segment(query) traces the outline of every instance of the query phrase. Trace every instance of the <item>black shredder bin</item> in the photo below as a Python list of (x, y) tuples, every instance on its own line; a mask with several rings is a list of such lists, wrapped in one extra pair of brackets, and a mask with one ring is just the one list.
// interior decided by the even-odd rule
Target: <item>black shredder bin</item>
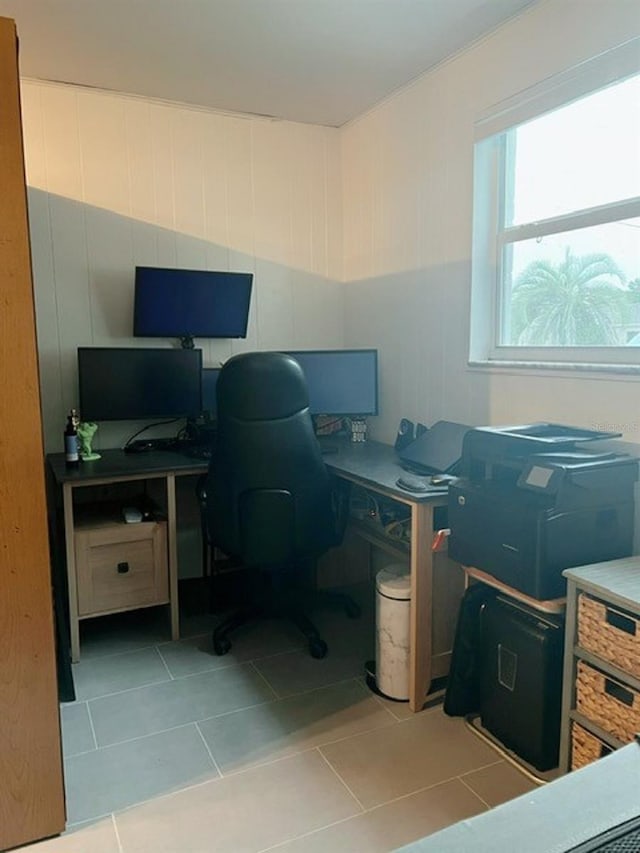
[(480, 712), (482, 725), (508, 748), (540, 771), (557, 767), (559, 750), (564, 617), (544, 614), (503, 596), (488, 600), (480, 615)]

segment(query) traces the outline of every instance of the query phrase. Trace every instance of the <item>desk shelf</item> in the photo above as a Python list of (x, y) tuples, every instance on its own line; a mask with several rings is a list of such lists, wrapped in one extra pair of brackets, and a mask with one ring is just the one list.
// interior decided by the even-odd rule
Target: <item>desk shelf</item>
[(363, 539), (388, 554), (395, 559), (402, 560), (408, 560), (411, 549), (410, 543), (393, 537), (387, 536), (378, 524), (355, 518), (351, 518), (350, 523), (351, 529)]

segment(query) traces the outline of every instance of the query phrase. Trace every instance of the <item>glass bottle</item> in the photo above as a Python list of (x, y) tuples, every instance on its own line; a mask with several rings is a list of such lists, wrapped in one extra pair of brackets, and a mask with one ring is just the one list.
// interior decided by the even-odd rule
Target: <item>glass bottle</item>
[(64, 441), (65, 463), (68, 468), (78, 468), (80, 462), (78, 440), (77, 428), (79, 420), (75, 409), (72, 409), (67, 419), (67, 423), (64, 432)]

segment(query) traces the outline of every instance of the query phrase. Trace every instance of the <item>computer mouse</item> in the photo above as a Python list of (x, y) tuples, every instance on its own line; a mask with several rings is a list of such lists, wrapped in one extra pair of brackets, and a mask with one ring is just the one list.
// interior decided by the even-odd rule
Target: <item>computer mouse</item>
[(413, 492), (425, 492), (429, 490), (429, 486), (423, 479), (407, 474), (403, 474), (397, 479), (396, 484), (401, 488)]
[(431, 485), (436, 486), (444, 486), (449, 484), (455, 477), (445, 474), (435, 474), (431, 476), (430, 481)]
[(139, 523), (143, 521), (143, 513), (136, 507), (127, 506), (122, 509), (122, 514), (124, 519), (126, 523)]

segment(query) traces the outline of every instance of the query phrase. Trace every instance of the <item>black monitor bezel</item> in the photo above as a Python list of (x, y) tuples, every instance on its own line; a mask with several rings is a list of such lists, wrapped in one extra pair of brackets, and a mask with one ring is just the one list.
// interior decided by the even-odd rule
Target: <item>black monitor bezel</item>
[(217, 414), (217, 404), (214, 410), (205, 408), (204, 383), (205, 374), (214, 373), (219, 374), (223, 367), (207, 366), (203, 366), (201, 372), (201, 408), (203, 413), (207, 412), (210, 416), (215, 418)]
[[(189, 350), (157, 347), (153, 348), (139, 347), (99, 347), (86, 346), (77, 348), (78, 388), (78, 398), (80, 415), (83, 420), (102, 422), (133, 421), (142, 421), (156, 419), (175, 419), (195, 417), (200, 414), (202, 407), (202, 350), (198, 348)], [(185, 359), (194, 358), (193, 372), (198, 378), (197, 386), (199, 395), (198, 405), (193, 411), (175, 410), (158, 411), (154, 413), (143, 410), (134, 411), (124, 415), (120, 411), (114, 416), (110, 412), (104, 415), (104, 410), (97, 409), (100, 416), (96, 417), (95, 411), (83, 412), (83, 399), (87, 399), (83, 392), (83, 381), (88, 381), (83, 374), (87, 367), (80, 354), (85, 351), (116, 352), (136, 354), (141, 353), (149, 354), (154, 353), (166, 355), (172, 354)], [(109, 406), (107, 397), (104, 405)]]
[[(215, 270), (204, 270), (143, 265), (137, 265), (135, 269), (133, 303), (133, 336), (140, 338), (191, 338), (195, 337), (209, 339), (246, 339), (248, 329), (254, 274), (250, 272)], [(211, 328), (199, 327), (195, 329), (179, 329), (175, 326), (168, 326), (163, 329), (156, 329), (152, 332), (140, 331), (141, 316), (142, 286), (139, 276), (139, 271), (167, 272), (176, 274), (176, 279), (182, 274), (207, 278), (213, 282), (216, 276), (232, 277), (243, 281), (245, 285), (243, 295), (246, 299), (246, 306), (242, 305), (244, 325), (241, 330), (234, 330), (230, 333), (226, 332), (213, 334)]]
[(373, 354), (374, 358), (375, 382), (375, 402), (374, 411), (345, 411), (311, 412), (314, 416), (322, 414), (339, 416), (344, 417), (355, 417), (362, 416), (364, 417), (375, 416), (379, 414), (379, 382), (378, 359), (378, 348), (351, 348), (347, 349), (296, 350), (295, 351), (287, 350), (283, 352), (295, 358), (297, 354), (321, 355), (360, 354)]

